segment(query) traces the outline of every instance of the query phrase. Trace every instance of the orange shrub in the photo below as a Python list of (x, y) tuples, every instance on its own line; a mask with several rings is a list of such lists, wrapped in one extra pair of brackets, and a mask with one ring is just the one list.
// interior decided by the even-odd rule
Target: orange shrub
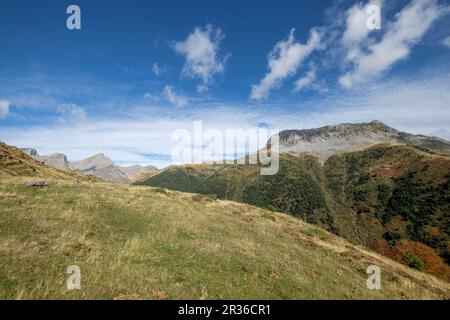
[(373, 250), (380, 254), (388, 257), (396, 261), (401, 263), (403, 258), (407, 253), (411, 253), (417, 256), (423, 263), (425, 268), (425, 272), (450, 282), (450, 268), (438, 254), (430, 247), (420, 243), (404, 239), (397, 242), (397, 243), (394, 247), (390, 247), (388, 242), (383, 239), (377, 240), (371, 246)]

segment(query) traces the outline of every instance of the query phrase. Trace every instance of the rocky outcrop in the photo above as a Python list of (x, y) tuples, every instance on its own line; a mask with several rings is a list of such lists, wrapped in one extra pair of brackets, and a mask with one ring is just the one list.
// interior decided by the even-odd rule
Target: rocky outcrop
[(70, 164), (65, 155), (60, 153), (49, 154), (51, 155), (41, 156), (35, 156), (36, 159), (48, 165), (59, 169), (66, 170), (70, 170)]
[(28, 181), (26, 185), (29, 187), (37, 187), (41, 188), (46, 187), (48, 186), (48, 182), (44, 180), (38, 179), (34, 179), (30, 181)]
[(21, 148), (20, 150), (26, 154), (43, 163), (52, 167), (54, 167), (58, 169), (66, 170), (70, 170), (70, 164), (65, 155), (60, 153), (55, 153), (48, 155), (41, 156), (37, 153), (36, 149), (30, 148)]

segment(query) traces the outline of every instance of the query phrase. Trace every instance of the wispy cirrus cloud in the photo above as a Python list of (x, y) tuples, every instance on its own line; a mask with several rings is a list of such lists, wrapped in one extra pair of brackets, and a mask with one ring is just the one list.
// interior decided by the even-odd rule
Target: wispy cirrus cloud
[(268, 56), (268, 67), (269, 71), (258, 84), (252, 86), (250, 98), (255, 100), (259, 100), (268, 97), (271, 90), (279, 86), (287, 78), (293, 76), (306, 58), (315, 50), (320, 49), (321, 39), (321, 35), (317, 30), (313, 29), (306, 44), (302, 44), (296, 41), (294, 34), (296, 29), (292, 28), (289, 34), (288, 39), (278, 42)]

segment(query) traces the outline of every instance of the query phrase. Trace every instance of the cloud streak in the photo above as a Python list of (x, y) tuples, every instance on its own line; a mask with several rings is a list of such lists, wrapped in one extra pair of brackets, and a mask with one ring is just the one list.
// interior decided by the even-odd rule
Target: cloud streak
[(380, 7), (382, 6), (382, 1), (381, 0), (377, 1), (372, 1), (364, 5), (363, 3), (357, 3), (350, 8), (347, 12), (346, 23), (346, 28), (343, 34), (342, 39), (343, 43), (347, 46), (349, 46), (363, 42), (367, 37), (371, 30), (367, 26), (367, 21), (369, 16), (367, 12), (371, 5), (376, 5)]
[(268, 56), (268, 67), (269, 71), (260, 82), (259, 84), (252, 86), (250, 98), (256, 100), (267, 98), (271, 90), (281, 85), (282, 82), (287, 78), (293, 76), (306, 58), (315, 50), (319, 49), (321, 41), (321, 36), (318, 31), (313, 29), (306, 44), (302, 44), (296, 41), (294, 34), (296, 29), (291, 29), (287, 40), (283, 40), (277, 43)]
[(364, 19), (362, 18), (364, 10), (361, 4), (357, 4), (349, 10), (347, 22), (347, 29), (344, 33), (343, 41), (347, 46), (348, 51), (346, 58), (352, 66), (352, 69), (339, 78), (339, 83), (345, 87), (351, 87), (356, 84), (365, 82), (376, 78), (388, 70), (396, 63), (407, 58), (410, 54), (413, 46), (418, 44), (426, 32), (430, 29), (431, 25), (441, 17), (447, 9), (440, 6), (436, 0), (413, 0), (397, 14), (394, 22), (390, 23), (387, 27), (387, 31), (380, 41), (376, 42), (367, 38), (368, 34), (367, 30), (363, 31), (354, 31), (367, 29), (365, 23), (358, 28), (357, 25), (362, 24)]
[(0, 119), (4, 119), (8, 115), (10, 106), (10, 102), (6, 100), (0, 100)]
[(312, 85), (316, 78), (316, 70), (313, 68), (310, 70), (300, 78), (294, 83), (294, 87), (293, 91), (296, 92), (298, 92)]
[(164, 88), (162, 95), (172, 104), (177, 107), (184, 107), (188, 105), (189, 103), (188, 98), (182, 95), (178, 95), (174, 90), (172, 86), (168, 85), (167, 84)]

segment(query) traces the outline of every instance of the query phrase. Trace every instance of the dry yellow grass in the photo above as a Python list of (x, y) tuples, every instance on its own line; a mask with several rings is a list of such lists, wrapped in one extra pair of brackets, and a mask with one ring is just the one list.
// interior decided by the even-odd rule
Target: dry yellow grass
[[(195, 198), (190, 194), (152, 188), (87, 182), (75, 184), (68, 180), (52, 179), (48, 188), (31, 188), (24, 186), (29, 178), (2, 176), (0, 183), (0, 299), (209, 299), (449, 299), (450, 295), (448, 284), (355, 246), (342, 239), (287, 215), (266, 211), (250, 206), (229, 201), (219, 201), (204, 197)], [(366, 286), (366, 268), (373, 264), (380, 266), (382, 273), (382, 290), (368, 290)], [(82, 277), (80, 290), (68, 290), (66, 268), (70, 265), (80, 265)]]

